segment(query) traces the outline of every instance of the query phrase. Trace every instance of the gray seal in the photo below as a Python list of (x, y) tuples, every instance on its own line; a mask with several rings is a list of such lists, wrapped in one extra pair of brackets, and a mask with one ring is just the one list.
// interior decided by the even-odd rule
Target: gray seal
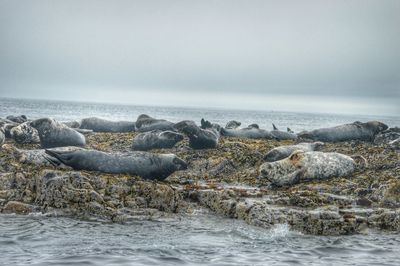
[(356, 165), (354, 160), (350, 157), (346, 155), (334, 152), (325, 153), (317, 151), (306, 152), (302, 151), (294, 151), (289, 157), (275, 162), (267, 162), (261, 165), (259, 169), (260, 174), (260, 178), (264, 178), (271, 182), (275, 186), (290, 186), (305, 181), (327, 179), (331, 177), (341, 177), (350, 175), (354, 172)]
[(254, 139), (272, 139), (274, 138), (272, 134), (268, 131), (266, 130), (260, 129), (254, 125), (250, 125), (250, 127), (239, 129), (233, 129), (221, 128), (221, 135), (231, 137), (245, 138)]
[(80, 124), (80, 129), (87, 129), (92, 130), (95, 132), (131, 132), (135, 131), (135, 122), (127, 121), (111, 121), (99, 118), (93, 117), (89, 117), (91, 118), (83, 118)]
[(2, 145), (3, 145), (5, 141), (5, 137), (4, 128), (3, 126), (0, 126), (0, 147), (2, 147)]
[(233, 129), (238, 128), (241, 124), (242, 123), (234, 120), (232, 120), (228, 122), (225, 127), (227, 129)]
[(385, 124), (377, 121), (371, 121), (364, 123), (357, 121), (353, 123), (341, 125), (329, 128), (323, 128), (314, 130), (307, 132), (302, 132), (298, 134), (298, 138), (309, 139), (319, 141), (330, 142), (347, 141), (354, 140), (369, 141), (373, 141), (376, 135), (381, 132), (387, 129), (389, 127)]
[(267, 153), (264, 157), (264, 159), (268, 162), (272, 162), (280, 160), (285, 158), (291, 155), (294, 151), (298, 150), (306, 152), (311, 151), (318, 151), (325, 144), (322, 142), (314, 142), (312, 143), (299, 143), (295, 145), (289, 145), (281, 146), (274, 148)]
[(139, 132), (145, 132), (149, 131), (158, 130), (164, 131), (169, 130), (173, 131), (175, 130), (174, 125), (175, 124), (171, 122), (163, 119), (156, 119), (149, 116), (145, 114), (140, 114), (142, 115), (139, 115), (136, 121), (136, 127)]
[(31, 126), (37, 130), (39, 134), (40, 141), (42, 148), (48, 148), (70, 146), (85, 146), (86, 142), (84, 135), (69, 127), (50, 118), (42, 118), (31, 122)]
[(160, 149), (164, 148), (168, 149), (173, 147), (177, 142), (182, 141), (184, 137), (182, 134), (172, 131), (151, 131), (149, 132), (144, 132), (137, 135), (133, 140), (133, 144), (132, 146), (133, 150), (141, 150), (143, 151), (153, 149)]
[(74, 128), (75, 129), (80, 127), (81, 123), (78, 121), (66, 121), (68, 122), (63, 122), (63, 124), (71, 128)]
[[(175, 124), (175, 128), (189, 137), (189, 146), (194, 149), (208, 149), (217, 147), (220, 135), (217, 128), (212, 127), (204, 129), (197, 126), (194, 121), (185, 120)], [(210, 125), (212, 124), (207, 121), (207, 122), (202, 119), (203, 126)]]
[(10, 120), (10, 121), (18, 123), (18, 124), (23, 123), (29, 120), (27, 118), (25, 115), (16, 116), (12, 115), (10, 115), (5, 118), (9, 120)]
[(16, 143), (21, 144), (35, 144), (40, 143), (40, 139), (38, 131), (30, 125), (30, 122), (24, 122), (17, 126), (12, 128), (9, 133)]
[(270, 132), (275, 139), (280, 140), (295, 140), (297, 139), (297, 135), (288, 131), (280, 131), (273, 123), (273, 130)]
[(175, 171), (187, 169), (187, 163), (175, 155), (173, 154), (155, 154), (144, 152), (131, 152), (127, 154), (113, 153), (107, 153), (99, 151), (82, 149), (82, 148), (71, 147), (69, 151), (62, 149), (47, 149), (46, 153), (51, 156), (54, 157), (63, 164), (71, 167), (76, 170), (84, 170), (115, 174), (128, 174), (134, 176), (140, 176), (145, 179), (156, 180), (163, 180)]

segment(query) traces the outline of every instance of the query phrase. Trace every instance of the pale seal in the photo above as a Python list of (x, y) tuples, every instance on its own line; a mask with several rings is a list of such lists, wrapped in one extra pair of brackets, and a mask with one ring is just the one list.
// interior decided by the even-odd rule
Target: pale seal
[(280, 160), (285, 158), (291, 155), (294, 151), (298, 150), (306, 152), (311, 151), (317, 151), (325, 144), (322, 142), (314, 142), (312, 143), (299, 143), (295, 145), (289, 145), (281, 146), (274, 148), (267, 153), (264, 157), (264, 159), (268, 162), (272, 162)]
[(63, 124), (71, 128), (74, 128), (75, 129), (80, 127), (81, 123), (78, 121), (66, 121), (68, 122), (63, 122)]
[(0, 147), (2, 147), (2, 145), (3, 145), (5, 141), (5, 136), (4, 129), (1, 125), (0, 128)]
[(40, 139), (38, 131), (30, 125), (30, 122), (24, 122), (17, 126), (12, 128), (9, 133), (16, 143), (21, 144), (33, 144), (40, 143)]
[(143, 151), (153, 149), (172, 148), (177, 142), (181, 141), (185, 137), (181, 134), (173, 131), (151, 131), (149, 132), (145, 132), (141, 133), (134, 137), (132, 146), (133, 150), (141, 150)]
[[(175, 124), (175, 128), (189, 137), (189, 146), (194, 149), (208, 149), (217, 147), (220, 135), (217, 128), (212, 127), (205, 129), (201, 128), (196, 125), (194, 121), (185, 120)], [(207, 121), (207, 122), (202, 119), (203, 126), (212, 124)]]
[(92, 130), (95, 132), (131, 132), (135, 131), (135, 122), (127, 121), (111, 121), (99, 118), (93, 117), (89, 117), (91, 118), (83, 118), (80, 124), (80, 129), (87, 129)]
[(93, 150), (88, 150), (76, 147), (72, 147), (69, 151), (62, 149), (47, 149), (46, 153), (51, 156), (54, 157), (62, 163), (76, 170), (84, 170), (115, 174), (128, 174), (134, 176), (140, 176), (145, 179), (158, 180), (163, 180), (177, 170), (183, 170), (187, 168), (187, 163), (175, 155), (173, 154), (155, 154), (144, 152), (132, 152), (127, 154), (113, 153), (109, 153)]
[(47, 148), (69, 146), (84, 146), (86, 143), (85, 137), (80, 133), (73, 129), (68, 127), (65, 125), (56, 121), (56, 120), (49, 118), (42, 118), (31, 122), (31, 126), (37, 130), (39, 134), (40, 141), (42, 148)]
[(232, 120), (228, 122), (225, 127), (227, 129), (233, 129), (238, 128), (241, 124), (242, 123), (234, 120)]
[(264, 178), (271, 182), (275, 186), (288, 186), (296, 184), (300, 182), (312, 180), (320, 180), (327, 179), (331, 177), (340, 177), (352, 175), (356, 167), (355, 161), (350, 157), (346, 155), (334, 152), (325, 153), (316, 151), (307, 152), (301, 151), (294, 151), (289, 157), (275, 162), (267, 162), (261, 165), (259, 169), (260, 174), (260, 178)]
[(155, 130), (159, 130), (164, 131), (169, 130), (174, 131), (174, 123), (171, 122), (163, 119), (156, 119), (149, 116), (145, 114), (140, 114), (142, 115), (139, 115), (136, 121), (136, 127), (139, 132), (145, 132)]
[(347, 141), (354, 140), (373, 141), (375, 136), (379, 133), (387, 129), (389, 127), (385, 124), (377, 121), (372, 121), (364, 123), (357, 121), (350, 124), (346, 124), (334, 127), (328, 128), (323, 128), (299, 133), (298, 136), (300, 138), (328, 142)]

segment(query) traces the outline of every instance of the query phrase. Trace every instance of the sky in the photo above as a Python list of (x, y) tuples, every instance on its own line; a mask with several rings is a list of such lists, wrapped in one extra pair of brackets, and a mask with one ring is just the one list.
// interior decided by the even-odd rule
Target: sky
[(176, 0), (145, 1), (121, 0), (38, 0), (34, 1), (14, 0), (0, 0), (0, 97), (6, 97), (108, 102), (147, 105), (163, 105), (292, 111), (400, 115), (400, 0), (333, 0), (329, 1), (311, 0), (294, 1), (284, 0), (206, 0), (198, 1)]

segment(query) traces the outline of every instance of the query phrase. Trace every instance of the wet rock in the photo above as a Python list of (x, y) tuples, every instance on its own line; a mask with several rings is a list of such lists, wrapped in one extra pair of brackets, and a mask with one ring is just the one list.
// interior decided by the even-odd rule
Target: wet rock
[(32, 212), (34, 208), (30, 205), (21, 202), (15, 201), (8, 201), (2, 210), (3, 213), (9, 213), (24, 214), (28, 214)]

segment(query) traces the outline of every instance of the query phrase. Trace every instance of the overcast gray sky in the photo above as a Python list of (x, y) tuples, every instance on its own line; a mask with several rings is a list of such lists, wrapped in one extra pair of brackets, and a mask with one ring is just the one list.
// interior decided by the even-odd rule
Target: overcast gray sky
[(328, 1), (312, 0), (294, 1), (204, 0), (200, 1), (174, 0), (169, 1), (75, 0), (56, 1), (46, 0), (27, 1), (19, 0), (0, 0), (0, 96), (149, 104), (203, 106), (299, 111), (339, 111), (374, 114), (399, 114), (400, 80), (400, 0), (334, 0)]

